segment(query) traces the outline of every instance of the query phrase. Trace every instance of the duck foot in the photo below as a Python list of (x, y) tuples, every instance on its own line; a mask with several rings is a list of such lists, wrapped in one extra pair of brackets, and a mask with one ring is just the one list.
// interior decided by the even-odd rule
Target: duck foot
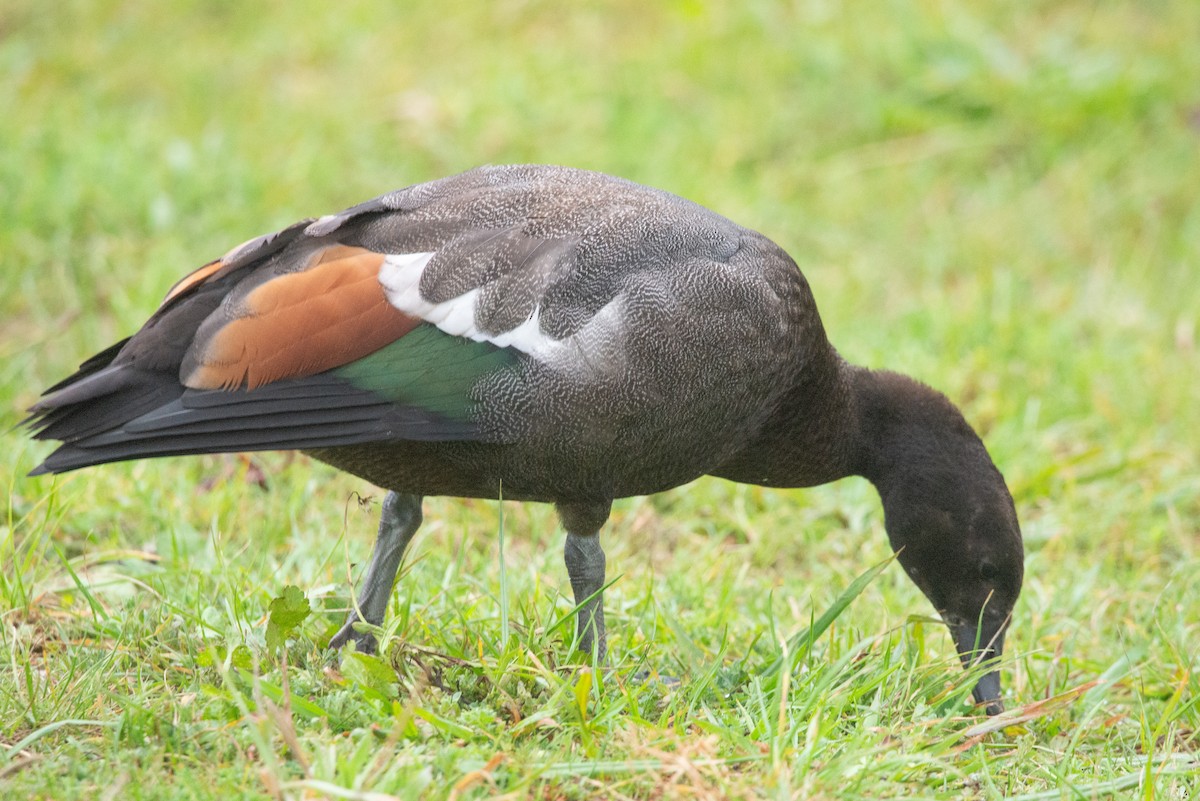
[(354, 625), (363, 621), (375, 626), (382, 625), (403, 555), (422, 521), (420, 497), (389, 492), (383, 502), (379, 528), (370, 563), (361, 581), (361, 586), (355, 607), (351, 609), (344, 624), (329, 642), (329, 649), (340, 649), (353, 640), (359, 653), (377, 653), (378, 644), (373, 633), (355, 631)]
[(377, 652), (378, 644), (374, 635), (369, 632), (360, 632), (353, 627), (362, 620), (352, 610), (350, 617), (334, 636), (330, 640), (327, 647), (331, 650), (340, 650), (348, 644), (353, 641), (355, 645), (355, 650), (360, 653), (373, 654)]

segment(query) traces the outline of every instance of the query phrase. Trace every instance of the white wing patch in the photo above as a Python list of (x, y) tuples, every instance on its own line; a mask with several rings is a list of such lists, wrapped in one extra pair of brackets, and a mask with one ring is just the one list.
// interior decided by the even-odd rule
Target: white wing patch
[(612, 321), (619, 298), (613, 300), (575, 336), (560, 340), (548, 336), (540, 329), (540, 307), (535, 307), (533, 314), (516, 328), (498, 334), (484, 332), (477, 327), (475, 311), (480, 290), (474, 289), (452, 299), (438, 303), (429, 302), (421, 296), (419, 287), (422, 274), (435, 253), (387, 254), (379, 273), (379, 281), (390, 304), (401, 311), (421, 318), (449, 334), (492, 343), (498, 347), (513, 347), (546, 363), (579, 348), (592, 337), (584, 335), (597, 323), (607, 327)]

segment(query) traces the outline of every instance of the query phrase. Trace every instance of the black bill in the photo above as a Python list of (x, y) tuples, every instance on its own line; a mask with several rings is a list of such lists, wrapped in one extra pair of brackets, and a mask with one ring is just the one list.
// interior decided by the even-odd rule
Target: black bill
[[(1006, 621), (1002, 621), (997, 625), (989, 625), (985, 619), (981, 624), (971, 623), (950, 626), (958, 652), (965, 667), (970, 668), (981, 663), (994, 662), (1002, 654), (1004, 638), (1004, 625)], [(984, 709), (987, 715), (995, 715), (1005, 711), (1000, 697), (1001, 693), (1000, 674), (998, 670), (992, 670), (980, 679), (973, 690), (973, 696), (977, 704), (985, 705)]]

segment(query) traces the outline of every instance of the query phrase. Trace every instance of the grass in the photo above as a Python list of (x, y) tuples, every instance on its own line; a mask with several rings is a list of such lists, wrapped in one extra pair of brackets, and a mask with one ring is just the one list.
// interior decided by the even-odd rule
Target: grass
[[(366, 4), (9, 0), (0, 15), (0, 382), (0, 488), (0, 793), (12, 798), (538, 798), (1187, 798), (1200, 788), (1200, 360), (1196, 344), (1200, 296), (1200, 5), (1185, 2), (879, 3), (597, 3), (571, 7), (545, 2)], [(1001, 729), (972, 714), (949, 638), (918, 591), (891, 564), (799, 655), (786, 640), (837, 607), (840, 594), (888, 553), (874, 491), (857, 478), (807, 492), (777, 492), (707, 480), (657, 496), (619, 501), (607, 533), (612, 672), (587, 672), (570, 654), (571, 607), (556, 521), (548, 507), (432, 499), (385, 627), (385, 659), (323, 652), (370, 543), (380, 492), (305, 459), (276, 454), (131, 462), (52, 479), (24, 477), (48, 449), (12, 429), (27, 405), (86, 356), (135, 329), (179, 276), (248, 237), (402, 186), (486, 162), (546, 161), (600, 169), (678, 192), (770, 234), (794, 254), (814, 288), (831, 337), (849, 360), (906, 371), (946, 391), (979, 429), (1015, 493), (1027, 543), (1027, 582), (1011, 635), (1006, 682), (1012, 716)], [(315, 606), (281, 651), (266, 647), (267, 608), (288, 584), (300, 587)], [(506, 572), (497, 569), (502, 514)]]

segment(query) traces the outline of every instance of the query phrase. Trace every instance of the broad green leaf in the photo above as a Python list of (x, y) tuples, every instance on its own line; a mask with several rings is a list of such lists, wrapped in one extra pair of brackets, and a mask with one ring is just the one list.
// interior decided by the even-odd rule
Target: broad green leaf
[(311, 613), (311, 605), (301, 589), (289, 584), (284, 589), (282, 594), (271, 601), (269, 608), (269, 617), (266, 635), (266, 646), (272, 650), (283, 646), (286, 640)]

